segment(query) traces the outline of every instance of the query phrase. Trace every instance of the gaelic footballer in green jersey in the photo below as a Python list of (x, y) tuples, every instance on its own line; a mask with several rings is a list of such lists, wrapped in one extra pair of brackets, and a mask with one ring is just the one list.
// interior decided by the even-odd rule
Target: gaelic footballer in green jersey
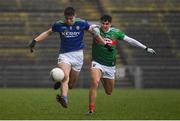
[(101, 64), (108, 66), (115, 66), (116, 52), (116, 46), (119, 40), (120, 41), (125, 41), (130, 44), (134, 46), (136, 46), (146, 50), (146, 51), (151, 53), (153, 54), (156, 52), (152, 49), (147, 47), (136, 40), (127, 36), (123, 32), (116, 28), (110, 27), (109, 28), (107, 31), (104, 31), (102, 27), (100, 28), (96, 28), (96, 33), (97, 33), (103, 37), (107, 44), (111, 46), (112, 50), (111, 52), (106, 49), (99, 41), (94, 38), (93, 40), (92, 53), (92, 60), (93, 60)]
[(155, 54), (155, 52), (153, 49), (149, 48), (146, 47), (146, 46), (134, 39), (129, 37), (123, 33), (123, 32), (116, 28), (111, 27), (111, 23), (112, 19), (111, 16), (107, 15), (105, 15), (101, 17), (101, 24), (100, 28), (95, 28), (96, 34), (101, 35), (104, 39), (106, 41), (106, 45), (112, 46), (111, 47), (112, 51), (108, 51), (108, 49), (103, 46), (98, 40), (94, 38), (93, 40), (92, 51), (92, 58), (91, 71), (90, 69), (91, 75), (91, 84), (89, 92), (89, 113), (93, 113), (95, 108), (95, 101), (97, 90), (100, 80), (101, 80), (106, 93), (106, 94), (110, 95), (112, 92), (114, 85), (115, 70), (116, 58), (116, 46), (118, 43), (118, 41), (125, 41), (134, 46), (140, 47), (150, 53)]

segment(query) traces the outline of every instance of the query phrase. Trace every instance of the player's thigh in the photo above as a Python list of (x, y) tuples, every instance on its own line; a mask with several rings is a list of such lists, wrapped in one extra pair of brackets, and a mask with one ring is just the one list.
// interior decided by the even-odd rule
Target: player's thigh
[(72, 82), (72, 84), (76, 82), (78, 80), (79, 76), (83, 63), (83, 61), (82, 60), (78, 60), (78, 59), (74, 61), (73, 62), (71, 66), (70, 77), (70, 81), (69, 81), (71, 85)]
[(103, 86), (104, 88), (106, 93), (110, 95), (112, 93), (114, 86), (115, 80), (113, 79), (103, 78), (102, 82), (103, 80), (102, 84), (103, 82)]
[(72, 83), (73, 83), (77, 81), (79, 77), (80, 71), (78, 71), (71, 69), (69, 78), (69, 82)]
[(97, 88), (99, 84), (101, 77), (102, 73), (101, 75), (101, 70), (97, 68), (92, 68), (90, 69), (91, 79), (91, 88)]
[(71, 69), (71, 65), (67, 63), (61, 62), (63, 63), (59, 63), (58, 66), (60, 68), (64, 71), (64, 76), (65, 74), (64, 80), (66, 80), (70, 77), (69, 76)]
[(100, 69), (98, 68), (92, 68), (90, 69), (91, 79), (91, 83), (97, 83), (98, 84), (101, 78), (102, 73)]

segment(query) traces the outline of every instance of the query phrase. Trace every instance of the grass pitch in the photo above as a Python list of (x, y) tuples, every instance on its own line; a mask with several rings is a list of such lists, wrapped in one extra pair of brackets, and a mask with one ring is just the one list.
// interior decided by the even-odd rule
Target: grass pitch
[(69, 108), (67, 109), (62, 108), (56, 101), (55, 97), (58, 92), (51, 89), (0, 89), (0, 121), (5, 119), (9, 120), (13, 119), (22, 120), (20, 119), (27, 120), (35, 119), (44, 120), (62, 120), (66, 119), (70, 120), (72, 119), (87, 120), (96, 119), (96, 120), (100, 119), (117, 120), (115, 119), (122, 120), (127, 120), (136, 119), (140, 120), (153, 119), (163, 119), (161, 120), (169, 119), (173, 119), (180, 120), (180, 90), (150, 90), (120, 89), (115, 89), (111, 96), (106, 95), (102, 89), (98, 89), (98, 94), (96, 102), (96, 113), (93, 115), (87, 115), (88, 109), (88, 89), (74, 89), (69, 91)]

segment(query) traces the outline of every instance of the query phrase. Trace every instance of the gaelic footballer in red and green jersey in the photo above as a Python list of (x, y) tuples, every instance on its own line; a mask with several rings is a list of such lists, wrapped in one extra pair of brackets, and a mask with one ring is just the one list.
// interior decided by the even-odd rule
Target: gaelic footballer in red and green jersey
[(132, 45), (135, 46), (139, 47), (146, 50), (146, 51), (150, 53), (155, 54), (155, 51), (153, 49), (149, 48), (148, 48), (144, 45), (138, 41), (126, 35), (120, 30), (113, 27), (110, 27), (106, 32), (101, 29), (103, 28), (96, 28), (96, 33), (102, 36), (106, 42), (107, 43), (112, 47), (112, 51), (108, 51), (99, 41), (94, 38), (93, 42), (92, 51), (92, 60), (93, 60), (103, 65), (110, 66), (115, 66), (116, 60), (116, 46), (118, 42), (119, 41), (123, 40)]
[(106, 32), (104, 32), (100, 27), (100, 30), (99, 28), (100, 34), (109, 45), (113, 47), (111, 48), (114, 50), (110, 51), (112, 52), (108, 51), (108, 49), (104, 47), (104, 45), (99, 42), (99, 41), (94, 38), (93, 40), (92, 51), (92, 60), (93, 60), (101, 64), (108, 66), (115, 66), (116, 56), (116, 49), (117, 41), (122, 40), (124, 39), (125, 35), (125, 34), (118, 29), (112, 27)]

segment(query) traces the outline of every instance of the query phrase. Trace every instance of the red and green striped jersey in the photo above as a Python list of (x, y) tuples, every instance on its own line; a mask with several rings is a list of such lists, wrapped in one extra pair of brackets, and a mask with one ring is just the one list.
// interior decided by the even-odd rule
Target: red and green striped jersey
[(104, 38), (107, 43), (111, 45), (113, 50), (112, 52), (108, 51), (108, 49), (104, 47), (104, 45), (99, 42), (99, 41), (94, 38), (93, 40), (92, 51), (92, 60), (93, 60), (103, 65), (110, 66), (115, 66), (116, 60), (116, 45), (118, 40), (122, 40), (124, 38), (125, 34), (118, 29), (111, 27), (107, 32), (103, 32), (101, 28), (100, 29), (100, 35)]

